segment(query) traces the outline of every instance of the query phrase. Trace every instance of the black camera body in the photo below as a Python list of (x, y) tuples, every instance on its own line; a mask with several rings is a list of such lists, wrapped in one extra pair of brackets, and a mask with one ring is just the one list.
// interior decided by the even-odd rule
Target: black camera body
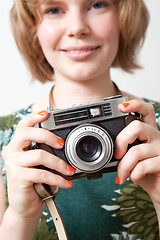
[[(102, 177), (103, 173), (111, 172), (116, 171), (117, 165), (120, 160), (114, 159), (114, 145), (116, 137), (131, 121), (136, 120), (140, 120), (140, 115), (136, 113), (131, 114), (123, 113), (118, 110), (118, 105), (124, 102), (128, 101), (127, 97), (117, 96), (107, 98), (100, 102), (91, 104), (83, 105), (76, 107), (60, 110), (55, 110), (49, 106), (48, 111), (50, 115), (48, 119), (41, 123), (40, 127), (47, 129), (63, 139), (65, 141), (65, 145), (63, 149), (59, 150), (52, 148), (53, 153), (60, 158), (72, 166), (77, 170), (74, 175), (70, 177), (64, 176), (68, 179), (74, 179), (82, 177), (86, 177), (89, 179), (93, 179), (97, 178)], [(135, 145), (140, 142), (136, 141), (131, 145)]]

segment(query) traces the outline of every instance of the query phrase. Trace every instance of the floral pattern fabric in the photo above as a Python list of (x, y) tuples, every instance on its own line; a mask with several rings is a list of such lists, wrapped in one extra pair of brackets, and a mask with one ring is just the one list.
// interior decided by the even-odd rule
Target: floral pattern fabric
[[(148, 240), (154, 240), (158, 239), (158, 226), (156, 213), (152, 201), (146, 192), (141, 188), (130, 183), (129, 178), (124, 185), (120, 186), (114, 183), (116, 173), (104, 174), (102, 179), (91, 181), (86, 180), (88, 179), (82, 179), (74, 180), (72, 189), (66, 190), (61, 190), (56, 199), (58, 207), (62, 216), (70, 240), (107, 240), (111, 239), (118, 240), (133, 240), (137, 239)], [(1, 151), (9, 143), (15, 132), (16, 127), (19, 121), (31, 112), (31, 106), (30, 106), (5, 117), (0, 117), (0, 141)], [(42, 218), (38, 225), (34, 236), (34, 240), (43, 240), (58, 239), (53, 223), (47, 208), (45, 207)], [(156, 119), (158, 127), (160, 131), (160, 103), (144, 99), (147, 102), (151, 103), (155, 108)], [(1, 164), (3, 179), (6, 184), (6, 174), (4, 160), (1, 157)], [(6, 203), (7, 199), (7, 193), (6, 196)]]

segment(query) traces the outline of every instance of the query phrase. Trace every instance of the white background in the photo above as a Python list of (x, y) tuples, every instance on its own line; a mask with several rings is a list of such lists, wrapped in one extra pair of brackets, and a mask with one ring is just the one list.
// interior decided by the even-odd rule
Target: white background
[[(47, 84), (43, 85), (37, 81), (31, 83), (31, 77), (21, 57), (18, 52), (11, 33), (9, 19), (9, 11), (12, 4), (14, 0), (9, 0), (5, 1), (1, 1), (0, 14), (0, 116), (5, 115), (28, 105), (34, 102), (43, 96), (48, 94), (51, 84)], [(147, 37), (140, 56), (140, 62), (143, 67), (143, 69), (135, 72), (135, 74), (131, 75), (122, 72), (118, 70), (112, 70), (112, 78), (118, 85), (122, 89), (140, 97), (145, 97), (159, 101), (160, 101), (160, 0), (145, 0), (146, 3), (150, 12), (151, 21), (148, 30)]]

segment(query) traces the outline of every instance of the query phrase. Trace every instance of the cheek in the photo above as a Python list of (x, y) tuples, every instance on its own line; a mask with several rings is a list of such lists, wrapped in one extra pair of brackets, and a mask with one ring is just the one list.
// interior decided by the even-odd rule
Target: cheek
[(54, 48), (56, 47), (56, 43), (57, 43), (59, 37), (58, 33), (58, 29), (51, 24), (44, 22), (42, 22), (39, 27), (37, 31), (37, 36), (39, 40), (41, 46), (43, 50), (49, 48), (55, 49)]
[(111, 15), (112, 16), (107, 16), (102, 19), (100, 19), (94, 23), (94, 28), (96, 29), (96, 33), (101, 39), (107, 43), (107, 42), (113, 44), (118, 44), (119, 42), (119, 37), (120, 33), (118, 21), (117, 16)]

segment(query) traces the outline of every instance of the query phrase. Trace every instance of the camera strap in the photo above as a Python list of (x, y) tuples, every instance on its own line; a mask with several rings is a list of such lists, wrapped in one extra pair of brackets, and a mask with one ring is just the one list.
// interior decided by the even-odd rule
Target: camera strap
[(46, 186), (48, 185), (42, 184), (34, 184), (35, 189), (37, 193), (38, 193), (42, 200), (43, 201), (44, 201), (48, 208), (54, 223), (56, 228), (59, 240), (68, 240), (68, 238), (62, 218), (58, 210), (57, 206), (55, 202), (55, 198), (59, 191), (59, 190), (58, 186), (53, 193), (51, 191), (49, 187)]

